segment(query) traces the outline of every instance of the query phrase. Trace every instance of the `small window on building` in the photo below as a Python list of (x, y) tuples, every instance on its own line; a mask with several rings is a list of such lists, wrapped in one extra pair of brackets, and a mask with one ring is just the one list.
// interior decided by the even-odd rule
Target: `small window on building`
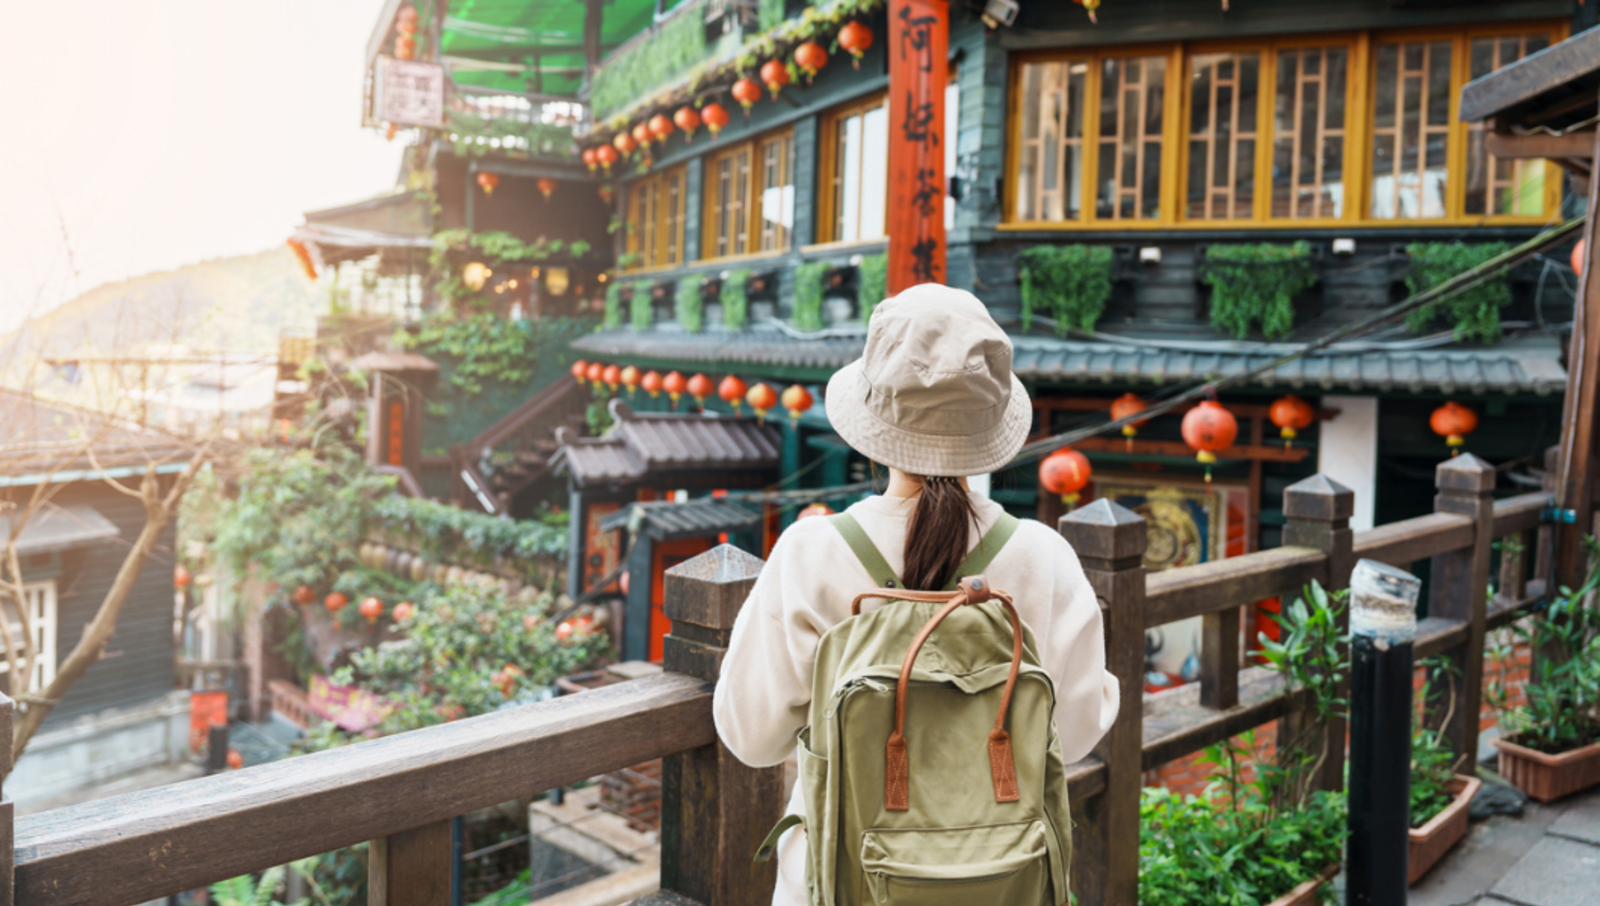
[(1452, 91), (1453, 41), (1443, 39), (1377, 43), (1375, 50), (1372, 177), (1370, 215), (1376, 219), (1441, 219), (1448, 213), (1450, 109)]
[(1188, 188), (1186, 216), (1191, 219), (1252, 219), (1254, 211), (1261, 55), (1258, 51), (1192, 54), (1189, 67)]
[[(1546, 180), (1549, 164), (1543, 159), (1521, 159), (1499, 160), (1485, 151), (1483, 123), (1469, 123), (1468, 128), (1465, 185), (1465, 214), (1473, 215), (1543, 216), (1546, 204)], [(1546, 33), (1474, 37), (1469, 42), (1470, 79), (1479, 78), (1549, 46), (1550, 40)]]
[(784, 131), (735, 146), (709, 157), (705, 169), (705, 202), (703, 258), (712, 259), (763, 252), (777, 252), (789, 249), (793, 217), (793, 133)]
[(1299, 219), (1338, 218), (1343, 214), (1345, 197), (1344, 174), (1346, 158), (1346, 116), (1348, 81), (1348, 50), (1341, 46), (1299, 47), (1280, 50), (1277, 55), (1277, 74), (1273, 113), (1274, 131), (1272, 158), (1272, 217)]
[(819, 238), (823, 242), (871, 241), (885, 236), (887, 196), (888, 113), (884, 96), (872, 100), (833, 112), (823, 122), (822, 146), (824, 150)]
[(685, 196), (685, 168), (679, 167), (636, 181), (628, 186), (626, 251), (634, 256), (634, 267), (671, 267), (684, 261), (684, 241), (683, 228)]
[(52, 680), (56, 671), (57, 614), (55, 581), (49, 580), (23, 584), (26, 621), (19, 611), (10, 588), (0, 589), (0, 621), (4, 619), (11, 644), (11, 652), (17, 659), (19, 669), (26, 669), (27, 640), (32, 642), (32, 683), (18, 685), (12, 681), (10, 656), (0, 656), (0, 690), (14, 697), (26, 688), (39, 689)]
[(1148, 220), (1160, 217), (1162, 140), (1166, 70), (1166, 58), (1159, 56), (1102, 59), (1100, 63), (1099, 167), (1096, 214), (1102, 220)]

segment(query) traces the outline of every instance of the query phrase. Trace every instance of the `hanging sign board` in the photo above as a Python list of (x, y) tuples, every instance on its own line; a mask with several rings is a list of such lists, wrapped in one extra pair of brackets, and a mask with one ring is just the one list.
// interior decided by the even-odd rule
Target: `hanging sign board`
[(945, 168), (945, 91), (948, 73), (948, 6), (946, 0), (889, 0), (889, 77), (888, 104), (890, 117), (888, 157), (890, 166), (887, 230), (889, 236), (888, 267), (888, 292), (892, 295), (919, 283), (946, 281), (946, 236), (944, 224)]
[(444, 98), (444, 71), (441, 65), (423, 62), (400, 60), (381, 55), (378, 59), (378, 78), (380, 93), (378, 107), (378, 118), (389, 123), (405, 126), (438, 127), (443, 126)]

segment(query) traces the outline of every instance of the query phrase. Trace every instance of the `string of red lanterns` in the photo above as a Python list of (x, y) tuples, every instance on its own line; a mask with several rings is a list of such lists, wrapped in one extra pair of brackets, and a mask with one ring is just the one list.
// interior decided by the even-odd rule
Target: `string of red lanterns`
[(644, 371), (634, 365), (622, 366), (578, 359), (572, 362), (569, 371), (576, 382), (614, 395), (620, 385), (631, 396), (641, 388), (653, 399), (666, 392), (674, 410), (684, 394), (691, 395), (703, 411), (706, 399), (715, 394), (738, 414), (746, 403), (764, 423), (767, 414), (781, 406), (794, 424), (814, 405), (814, 397), (809, 389), (799, 384), (790, 385), (780, 393), (763, 381), (751, 385), (736, 375), (725, 375), (719, 383), (701, 372), (687, 378), (676, 370), (663, 375), (656, 370)]

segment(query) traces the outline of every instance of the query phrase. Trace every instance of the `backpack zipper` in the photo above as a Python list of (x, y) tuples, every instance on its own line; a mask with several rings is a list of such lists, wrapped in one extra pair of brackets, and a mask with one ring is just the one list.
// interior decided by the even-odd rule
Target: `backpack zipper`
[(882, 869), (868, 873), (867, 877), (871, 880), (875, 902), (882, 904), (888, 903), (888, 895), (887, 884), (891, 878), (903, 884), (944, 886), (983, 883), (995, 881), (1017, 874), (1026, 866), (1021, 865), (1010, 870), (977, 877), (936, 879), (894, 874)]

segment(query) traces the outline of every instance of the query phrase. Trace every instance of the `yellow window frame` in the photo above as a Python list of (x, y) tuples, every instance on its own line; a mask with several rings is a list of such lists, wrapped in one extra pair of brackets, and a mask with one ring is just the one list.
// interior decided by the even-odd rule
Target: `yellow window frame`
[[(687, 193), (686, 166), (679, 165), (638, 179), (628, 184), (625, 210), (627, 227), (625, 251), (639, 257), (638, 263), (627, 270), (633, 272), (676, 267), (685, 264)], [(678, 189), (675, 210), (668, 204), (671, 188), (675, 183)], [(669, 255), (668, 238), (677, 251), (675, 256)], [(675, 224), (675, 235), (669, 236), (669, 230)]]
[[(840, 178), (838, 154), (838, 130), (840, 122), (856, 115), (861, 115), (880, 106), (887, 107), (887, 91), (880, 91), (832, 109), (822, 115), (818, 136), (819, 148), (816, 185), (817, 191), (816, 244), (839, 242), (835, 227), (836, 203), (833, 190), (835, 180)], [(887, 217), (888, 183), (886, 179), (884, 197)], [(862, 240), (877, 243), (883, 239)]]
[[(774, 256), (787, 252), (793, 241), (792, 226), (778, 248), (760, 250), (763, 215), (761, 150), (773, 141), (788, 142), (782, 169), (794, 186), (794, 153), (792, 128), (780, 128), (705, 155), (702, 179), (701, 261), (739, 260)], [(723, 222), (721, 215), (724, 202), (717, 187), (717, 171), (723, 161), (736, 159), (746, 154), (748, 167), (744, 176), (745, 204), (738, 228), (744, 240), (745, 252), (717, 254), (716, 244)]]

